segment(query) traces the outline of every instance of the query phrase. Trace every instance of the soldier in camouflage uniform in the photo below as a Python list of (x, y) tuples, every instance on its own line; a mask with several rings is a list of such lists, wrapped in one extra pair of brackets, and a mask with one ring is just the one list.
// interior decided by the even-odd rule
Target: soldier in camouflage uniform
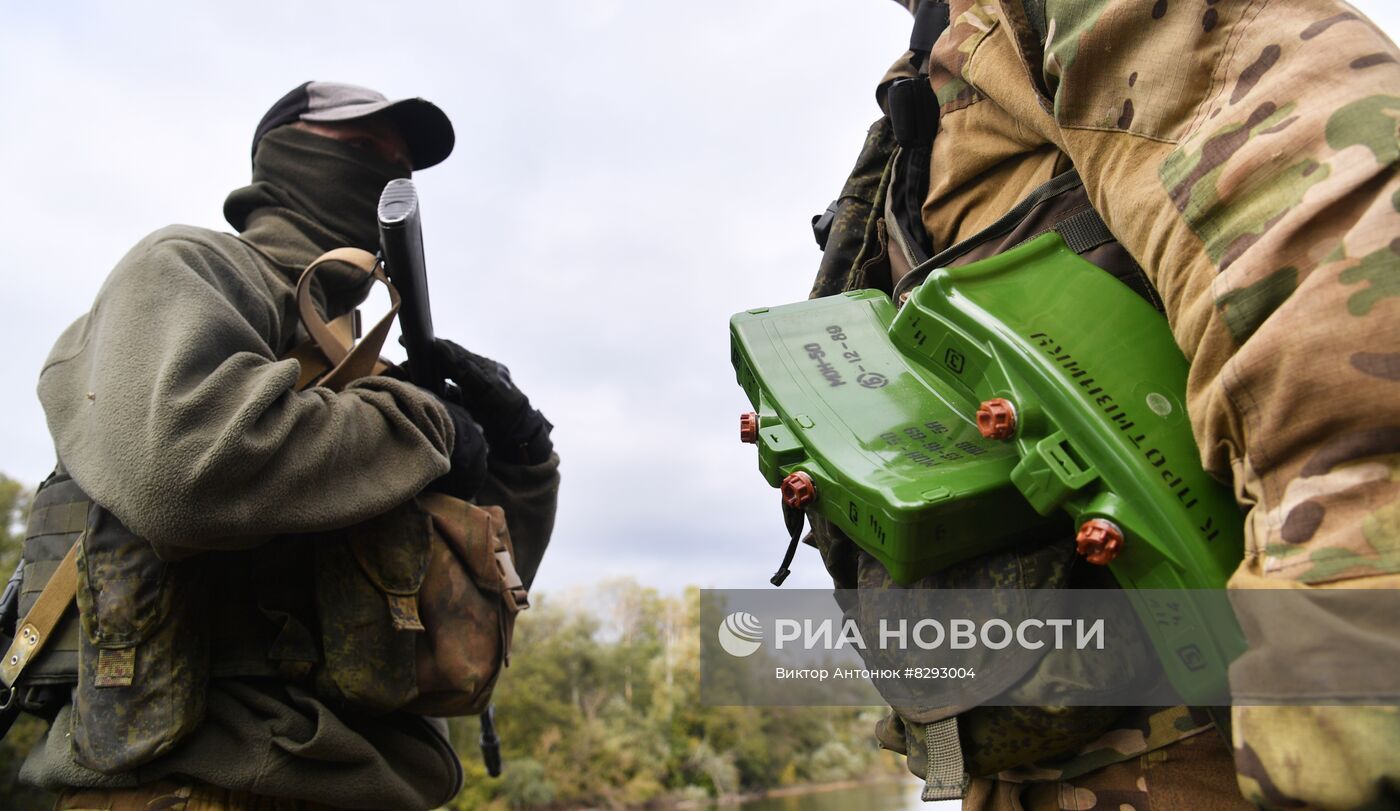
[[(1205, 469), (1233, 485), (1246, 517), (1246, 556), (1230, 583), (1232, 589), (1393, 588), (1400, 584), (1400, 324), (1400, 52), (1372, 23), (1338, 0), (950, 0), (950, 25), (934, 45), (927, 67), (940, 115), (921, 221), (935, 252), (977, 233), (1041, 184), (1073, 166), (1081, 176), (1090, 201), (1154, 285), (1177, 342), (1190, 362), (1188, 409)], [(964, 807), (1077, 809), (1226, 808), (1249, 802), (1264, 808), (1383, 808), (1400, 803), (1400, 708), (1236, 706), (1233, 710), (1233, 763), (1208, 721), (1182, 708), (1146, 711), (1054, 762), (1018, 766), (972, 782)], [(891, 133), (878, 123), (839, 203), (829, 243), (813, 294), (862, 287), (890, 288), (904, 271), (882, 219)], [(1358, 650), (1396, 635), (1393, 621), (1352, 617), (1344, 624), (1300, 613), (1271, 624), (1269, 616), (1241, 616), (1251, 648), (1231, 672), (1236, 700), (1262, 696), (1256, 676), (1293, 667), (1318, 650)], [(880, 728), (882, 742), (922, 760), (919, 738), (898, 714)], [(880, 101), (895, 78), (916, 75), (906, 55), (881, 84)], [(821, 535), (816, 537), (828, 560), (857, 553)]]

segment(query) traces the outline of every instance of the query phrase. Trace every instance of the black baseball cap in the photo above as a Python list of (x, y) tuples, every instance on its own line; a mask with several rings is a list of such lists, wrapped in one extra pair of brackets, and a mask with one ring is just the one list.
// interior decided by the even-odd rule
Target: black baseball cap
[(309, 81), (290, 91), (273, 105), (258, 124), (253, 141), (252, 150), (254, 154), (262, 137), (274, 128), (298, 121), (329, 123), (351, 121), (382, 113), (395, 123), (408, 145), (414, 170), (421, 170), (439, 163), (451, 154), (455, 141), (454, 129), (447, 115), (435, 105), (421, 98), (409, 98), (391, 102), (383, 95), (370, 89), (344, 83)]

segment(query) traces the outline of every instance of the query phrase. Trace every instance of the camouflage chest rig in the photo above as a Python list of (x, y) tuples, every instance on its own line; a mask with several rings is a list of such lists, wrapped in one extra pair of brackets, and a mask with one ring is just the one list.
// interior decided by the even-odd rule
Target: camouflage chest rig
[[(403, 711), (436, 717), (485, 713), (496, 678), (508, 658), (515, 615), (529, 605), (501, 507), (476, 505), (428, 492), (384, 514), (345, 529), (274, 537), (249, 550), (192, 552), (157, 546), (129, 530), (116, 515), (88, 497), (60, 463), (34, 496), (25, 535), (15, 608), (4, 620), (16, 628), (0, 663), (0, 738), (21, 710), (52, 721), (63, 706), (73, 704), (71, 736), (75, 763), (106, 775), (128, 772), (170, 752), (203, 722), (210, 679), (270, 679), (299, 684), (329, 705), (371, 713)], [(398, 307), (398, 296), (370, 253), (338, 248), (309, 265), (297, 287), (297, 304), (308, 339), (284, 355), (302, 364), (297, 389), (321, 386), (337, 389), (355, 378), (387, 370), (378, 354)], [(313, 301), (310, 284), (318, 267), (328, 262), (349, 263), (390, 287), (390, 312), (357, 344), (357, 311), (326, 324)]]
[[(960, 266), (998, 254), (1052, 230), (1059, 233), (1069, 248), (1119, 280), (1161, 312), (1161, 299), (1140, 267), (1114, 237), (1090, 203), (1078, 174), (1072, 168), (1034, 189), (986, 228), (952, 245), (936, 245), (924, 227), (922, 210), (929, 188), (933, 143), (939, 132), (940, 106), (928, 77), (931, 50), (950, 22), (947, 4), (926, 0), (917, 8), (907, 61), (877, 92), (886, 115), (875, 122), (839, 197), (811, 225), (823, 254), (811, 295), (812, 299), (858, 289), (879, 289), (900, 305), (933, 268)], [(1040, 779), (1068, 778), (1141, 753), (1097, 745), (1118, 730), (1130, 729), (1147, 749), (1170, 741), (1157, 739), (1195, 731), (1210, 723), (1209, 715), (1181, 707), (1163, 709), (998, 707), (980, 707), (969, 710), (896, 704), (876, 731), (881, 746), (907, 756), (909, 770), (926, 781), (925, 800), (953, 799), (964, 795), (969, 778), (1022, 769)], [(1073, 529), (1067, 522), (1061, 533), (968, 560), (911, 584), (908, 588), (936, 589), (1117, 587), (1100, 567), (1082, 565), (1075, 550)], [(880, 564), (826, 520), (809, 513), (813, 531), (807, 540), (819, 549), (838, 589), (899, 588)], [(1056, 663), (1044, 662), (1023, 675), (1028, 682), (1057, 667)], [(1111, 683), (1115, 674), (1077, 674)]]

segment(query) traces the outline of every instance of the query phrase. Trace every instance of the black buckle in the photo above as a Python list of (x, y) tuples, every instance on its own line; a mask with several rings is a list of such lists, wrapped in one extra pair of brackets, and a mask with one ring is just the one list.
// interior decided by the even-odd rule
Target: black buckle
[(895, 137), (900, 146), (906, 149), (931, 147), (939, 122), (939, 114), (936, 96), (926, 76), (900, 78), (892, 83), (888, 92), (889, 117)]
[(949, 5), (939, 0), (923, 0), (915, 12), (915, 19), (910, 39), (909, 49), (917, 55), (927, 55), (932, 49), (937, 40), (948, 27), (950, 19)]
[(18, 686), (11, 686), (6, 693), (4, 701), (0, 705), (0, 739), (4, 738), (21, 712), (21, 703), (18, 697)]
[(813, 233), (819, 248), (824, 251), (827, 244), (837, 211), (839, 200), (833, 200), (822, 214), (813, 216), (811, 221)]

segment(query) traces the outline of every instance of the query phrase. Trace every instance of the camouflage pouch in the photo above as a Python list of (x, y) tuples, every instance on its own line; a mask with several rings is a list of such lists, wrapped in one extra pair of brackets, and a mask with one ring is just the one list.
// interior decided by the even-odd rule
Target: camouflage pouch
[(416, 503), (430, 515), (433, 540), (430, 561), (419, 602), (425, 632), (419, 636), (416, 659), (418, 696), (405, 708), (416, 713), (435, 716), (473, 715), (485, 710), (502, 665), (507, 665), (516, 615), (528, 606), (528, 596), (514, 565), (513, 550), (503, 509), (495, 506), (479, 506), (441, 494), (431, 493), (420, 496)]
[[(516, 614), (528, 606), (526, 591), (516, 570), (504, 513), (499, 507), (480, 507), (445, 495), (425, 493), (393, 510), (321, 540), (316, 546), (316, 601), (324, 660), (314, 679), (321, 696), (378, 712), (401, 710), (438, 717), (477, 714), (485, 710), (501, 666), (506, 664)], [(297, 284), (298, 313), (312, 339), (291, 353), (303, 366), (298, 388), (315, 385), (337, 389), (357, 377), (382, 371), (386, 363), (377, 357), (398, 306), (398, 294), (371, 253), (344, 247), (324, 254), (307, 267)], [(351, 314), (327, 324), (314, 306), (310, 283), (318, 266), (335, 261), (354, 265), (388, 286), (392, 310), (358, 343), (351, 345)]]
[(324, 660), (316, 678), (318, 690), (330, 697), (371, 710), (388, 711), (401, 707), (416, 696), (415, 655), (416, 635), (423, 630), (417, 609), (418, 594), (426, 573), (431, 543), (427, 517), (410, 502), (326, 539), (316, 548), (315, 585)]
[(79, 540), (77, 601), (81, 628), (74, 705), (72, 739), (75, 761), (84, 767), (108, 774), (128, 771), (168, 752), (199, 724), (204, 714), (209, 651), (198, 566), (189, 562), (171, 562), (160, 559), (149, 542), (133, 534), (114, 515), (94, 504), (90, 510), (87, 530)]
[[(973, 777), (994, 774), (1008, 768), (1063, 755), (1104, 734), (1123, 712), (1119, 707), (957, 706), (917, 705), (895, 698), (892, 713), (876, 732), (882, 746), (908, 756), (909, 771), (927, 779), (928, 726), (955, 717), (965, 770)], [(946, 595), (948, 589), (998, 589), (1009, 599), (1044, 589), (1068, 588), (1078, 584), (1075, 577), (1077, 555), (1068, 536), (1056, 539), (1028, 538), (1024, 543), (967, 560), (910, 584), (915, 591), (907, 599), (917, 600), (920, 593)], [(1019, 692), (1032, 695), (1062, 683), (1111, 686), (1133, 681), (1148, 651), (1134, 650), (1109, 669), (1084, 667), (1078, 657), (1050, 652), (1019, 656), (989, 652), (976, 670), (992, 674), (1000, 691), (1014, 698)], [(813, 519), (814, 541), (823, 549), (830, 564), (842, 561), (854, 569), (856, 595), (871, 595), (899, 588), (876, 559), (856, 546), (828, 521)], [(879, 600), (860, 599), (844, 608), (846, 616), (856, 620), (863, 633), (877, 633)], [(893, 667), (896, 661), (879, 661), (879, 651), (865, 653), (870, 668)]]
[(525, 593), (515, 572), (503, 513), (497, 508), (483, 508), (439, 494), (426, 494), (385, 514), (355, 526), (317, 548), (316, 586), (324, 662), (315, 679), (319, 693), (376, 712), (403, 710), (425, 715), (444, 716), (477, 714), (484, 709), (500, 669), (506, 661), (516, 613), (525, 606)]

